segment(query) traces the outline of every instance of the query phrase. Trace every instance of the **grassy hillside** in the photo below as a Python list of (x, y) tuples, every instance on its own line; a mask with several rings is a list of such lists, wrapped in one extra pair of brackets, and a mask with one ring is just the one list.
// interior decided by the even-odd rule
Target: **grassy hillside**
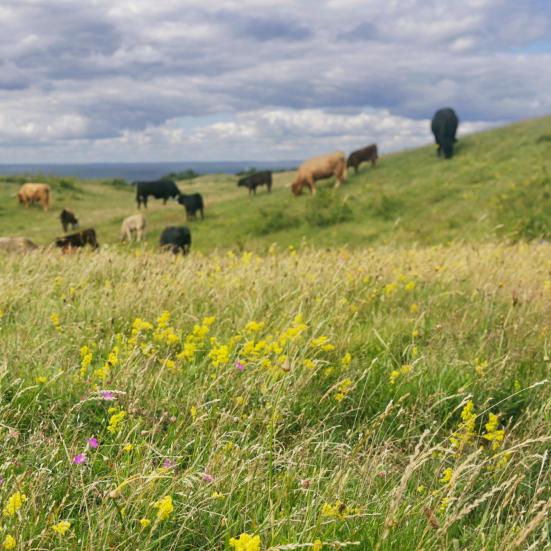
[[(241, 248), (264, 252), (273, 241), (283, 245), (297, 245), (304, 239), (311, 244), (323, 247), (334, 245), (366, 246), (377, 243), (434, 244), (455, 240), (479, 242), (496, 238), (517, 239), (545, 237), (551, 235), (551, 116), (473, 135), (459, 140), (455, 159), (446, 162), (436, 158), (433, 146), (382, 157), (379, 167), (373, 170), (365, 164), (357, 177), (351, 174), (346, 185), (336, 193), (329, 189), (332, 182), (321, 184), (319, 196), (294, 198), (287, 187), (293, 177), (292, 173), (277, 174), (275, 180), (275, 189), (271, 196), (262, 189), (255, 198), (249, 198), (244, 189), (235, 187), (235, 176), (204, 176), (190, 183), (179, 183), (182, 191), (204, 193), (207, 205), (206, 221), (191, 223), (195, 250), (207, 251), (217, 248)], [(0, 183), (0, 235), (25, 235), (42, 244), (50, 243), (60, 232), (58, 214), (63, 206), (75, 209), (84, 227), (95, 226), (101, 243), (116, 243), (121, 219), (135, 211), (134, 191), (111, 187), (97, 183), (62, 183), (51, 181), (54, 188), (54, 210), (45, 214), (36, 208), (26, 211), (15, 202), (16, 184)], [(149, 246), (156, 246), (160, 232), (165, 225), (186, 223), (183, 208), (171, 201), (165, 208), (160, 202), (152, 201), (147, 213)]]
[[(546, 515), (550, 509), (548, 455), (550, 439), (549, 347), (551, 334), (550, 250), (548, 244), (439, 247), (408, 251), (380, 248), (360, 254), (343, 251), (289, 251), (263, 256), (218, 254), (185, 258), (156, 254), (125, 254), (107, 250), (64, 257), (51, 252), (0, 256), (0, 432), (2, 443), (0, 506), (3, 512), (0, 542), (18, 549), (283, 550), (547, 549), (550, 544)], [(256, 539), (245, 547), (242, 532)]]

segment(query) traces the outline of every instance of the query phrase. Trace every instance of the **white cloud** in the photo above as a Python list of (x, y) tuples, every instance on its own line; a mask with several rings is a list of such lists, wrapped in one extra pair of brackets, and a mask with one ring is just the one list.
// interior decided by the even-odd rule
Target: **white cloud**
[[(457, 109), (463, 126), (537, 116), (551, 111), (551, 74), (540, 69), (551, 64), (551, 53), (519, 54), (524, 46), (549, 36), (551, 29), (551, 6), (543, 0), (450, 0), (325, 0), (282, 0), (275, 5), (269, 0), (221, 0), (213, 4), (191, 0), (97, 0), (81, 4), (68, 0), (22, 0), (5, 3), (0, 9), (3, 30), (0, 39), (0, 161), (59, 159), (132, 159), (132, 147), (139, 147), (140, 158), (250, 158), (301, 157), (310, 152), (379, 140), (388, 150), (431, 141), (426, 122), (437, 108), (449, 104)], [(178, 121), (214, 117), (215, 122), (178, 127)]]

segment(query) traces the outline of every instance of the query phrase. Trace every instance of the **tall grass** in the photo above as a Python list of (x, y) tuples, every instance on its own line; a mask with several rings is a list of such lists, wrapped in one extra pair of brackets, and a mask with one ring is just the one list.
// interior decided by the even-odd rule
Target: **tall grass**
[(549, 505), (549, 338), (551, 330), (550, 246), (521, 244), (351, 251), (271, 250), (266, 256), (226, 253), (184, 258), (152, 254), (140, 249), (130, 255), (107, 251), (63, 256), (48, 252), (18, 256), (0, 256), (0, 424), (2, 444), (0, 506), (4, 511), (0, 544), (10, 535), (20, 549), (225, 549), (242, 533), (260, 537), (261, 549), (542, 549), (550, 545), (547, 520)]

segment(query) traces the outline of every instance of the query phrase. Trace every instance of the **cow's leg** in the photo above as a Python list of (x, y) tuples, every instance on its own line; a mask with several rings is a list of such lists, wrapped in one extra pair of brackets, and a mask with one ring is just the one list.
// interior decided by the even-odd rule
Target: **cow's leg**
[(372, 168), (374, 168), (376, 167), (377, 158), (374, 158), (371, 160)]
[(200, 210), (201, 216), (201, 220), (204, 220), (204, 210), (202, 206)]
[(359, 169), (358, 164), (354, 164), (353, 167), (354, 165), (354, 169), (356, 176), (358, 173)]
[(167, 198), (165, 198), (167, 197), (163, 198), (163, 205), (166, 205), (167, 203)]

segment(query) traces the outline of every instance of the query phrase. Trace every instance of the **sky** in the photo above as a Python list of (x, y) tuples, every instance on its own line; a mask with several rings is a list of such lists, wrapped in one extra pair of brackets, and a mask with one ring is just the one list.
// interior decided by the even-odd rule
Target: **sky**
[(551, 0), (222, 0), (216, 1), (172, 0), (0, 0), (0, 163), (264, 160), (300, 159), (338, 149), (348, 152), (375, 141), (383, 153), (432, 142), (429, 120), (437, 108), (451, 106), (459, 113), (461, 134), (551, 113)]

